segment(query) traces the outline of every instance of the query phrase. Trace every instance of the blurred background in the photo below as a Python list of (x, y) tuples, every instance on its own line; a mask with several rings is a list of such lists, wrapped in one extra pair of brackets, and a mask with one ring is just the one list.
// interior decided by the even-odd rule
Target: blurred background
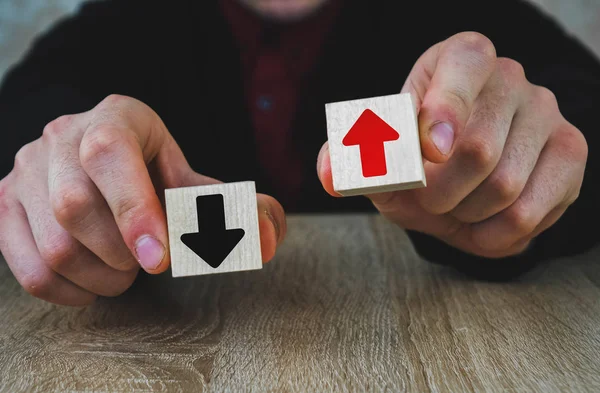
[[(23, 55), (31, 41), (36, 35), (42, 33), (58, 19), (76, 11), (78, 7), (85, 0), (0, 0), (0, 81), (7, 69)], [(527, 0), (532, 2), (561, 22), (565, 29), (579, 38), (600, 57), (600, 0)]]

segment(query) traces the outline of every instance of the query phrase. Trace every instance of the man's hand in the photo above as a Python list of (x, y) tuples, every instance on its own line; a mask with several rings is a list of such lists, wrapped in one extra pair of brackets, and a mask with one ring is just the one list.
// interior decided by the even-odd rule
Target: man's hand
[[(58, 118), (46, 126), (41, 138), (23, 147), (16, 156), (14, 169), (0, 184), (0, 249), (19, 283), (31, 294), (54, 303), (77, 306), (90, 304), (98, 296), (115, 296), (123, 292), (133, 283), (140, 266), (150, 274), (162, 273), (170, 266), (166, 220), (159, 195), (167, 188), (218, 183), (214, 179), (195, 173), (190, 167), (180, 149), (157, 114), (144, 104), (129, 97), (110, 96), (88, 112)], [(277, 201), (265, 195), (258, 195), (259, 222), (263, 260), (268, 262), (274, 255), (276, 246), (284, 238), (286, 229), (283, 209)]]
[[(532, 239), (555, 223), (580, 193), (587, 156), (587, 144), (581, 132), (563, 118), (559, 110), (556, 98), (548, 89), (528, 83), (521, 65), (513, 60), (496, 57), (495, 48), (488, 38), (476, 33), (460, 33), (432, 47), (417, 61), (404, 86), (403, 92), (411, 92), (417, 103), (421, 144), (428, 187), (414, 190), (368, 195), (381, 214), (403, 227), (432, 235), (461, 250), (484, 257), (497, 258), (518, 254), (526, 248)], [(319, 155), (317, 171), (325, 189), (334, 196), (328, 148), (326, 144)]]

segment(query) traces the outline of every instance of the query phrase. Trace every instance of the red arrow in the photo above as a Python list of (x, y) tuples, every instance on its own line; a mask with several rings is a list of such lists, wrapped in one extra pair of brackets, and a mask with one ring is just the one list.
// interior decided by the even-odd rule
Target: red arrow
[(387, 174), (386, 158), (385, 155), (384, 142), (398, 140), (399, 134), (391, 126), (369, 109), (366, 109), (359, 118), (346, 135), (342, 141), (343, 145), (348, 146), (358, 145), (360, 149), (360, 153), (363, 177), (369, 177), (382, 176)]

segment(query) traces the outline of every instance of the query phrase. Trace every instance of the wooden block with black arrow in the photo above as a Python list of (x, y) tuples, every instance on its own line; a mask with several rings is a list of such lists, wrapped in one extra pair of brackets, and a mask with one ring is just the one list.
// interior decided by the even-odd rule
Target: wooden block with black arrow
[(262, 265), (258, 221), (257, 202), (254, 182), (238, 182), (171, 189), (167, 189), (165, 193), (172, 273), (173, 277), (178, 277), (261, 269)]

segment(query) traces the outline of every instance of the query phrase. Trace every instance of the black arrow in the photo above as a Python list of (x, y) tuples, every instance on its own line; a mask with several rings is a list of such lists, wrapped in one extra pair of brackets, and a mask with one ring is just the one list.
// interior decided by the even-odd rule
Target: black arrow
[(182, 242), (213, 268), (218, 268), (239, 242), (244, 236), (246, 232), (242, 229), (226, 229), (225, 224), (225, 218), (223, 194), (215, 194), (217, 195), (197, 196), (196, 201), (197, 209), (198, 233), (188, 233), (181, 236)]

